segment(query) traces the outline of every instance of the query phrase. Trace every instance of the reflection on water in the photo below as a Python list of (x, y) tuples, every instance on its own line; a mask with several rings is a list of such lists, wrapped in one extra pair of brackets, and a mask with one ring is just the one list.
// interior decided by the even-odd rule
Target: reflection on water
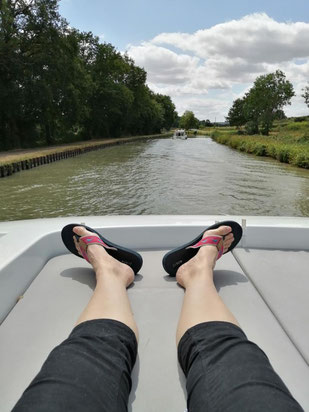
[(267, 159), (259, 158), (235, 151), (225, 146), (217, 144), (209, 138), (196, 138), (185, 140), (163, 139), (145, 141), (111, 147), (16, 174), (0, 181), (1, 196), (0, 201), (0, 220), (6, 220), (77, 215), (139, 214), (209, 214), (309, 216), (309, 172)]

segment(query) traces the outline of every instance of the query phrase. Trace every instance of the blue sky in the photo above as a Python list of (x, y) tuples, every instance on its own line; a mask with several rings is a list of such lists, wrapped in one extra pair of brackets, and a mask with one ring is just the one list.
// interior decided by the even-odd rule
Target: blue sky
[(261, 0), (257, 1), (243, 0), (222, 0), (218, 1), (202, 0), (158, 0), (152, 1), (138, 0), (60, 0), (60, 14), (67, 19), (71, 25), (81, 30), (90, 31), (97, 35), (104, 35), (105, 41), (110, 42), (120, 50), (124, 50), (129, 43), (136, 43), (148, 40), (163, 32), (194, 32), (229, 20), (236, 19), (255, 12), (264, 12), (278, 21), (302, 21), (305, 16), (309, 16), (309, 0)]
[[(233, 100), (243, 94), (250, 86), (256, 77), (277, 68), (282, 69), (293, 83), (298, 95), (286, 110), (288, 115), (302, 115), (309, 111), (300, 97), (301, 89), (309, 78), (309, 43), (305, 44), (309, 30), (308, 18), (309, 14), (309, 0), (261, 0), (257, 2), (245, 0), (221, 0), (215, 1), (189, 0), (158, 0), (150, 2), (139, 0), (60, 0), (60, 13), (72, 26), (84, 31), (91, 31), (104, 41), (112, 43), (119, 51), (127, 50), (137, 64), (147, 69), (149, 86), (157, 92), (171, 95), (180, 114), (186, 109), (192, 109), (199, 118), (207, 118), (223, 120)], [(242, 39), (252, 39), (252, 48), (248, 42), (242, 45)], [(227, 43), (231, 45), (232, 55), (226, 47)], [(292, 43), (287, 51), (285, 42)], [(258, 57), (251, 51), (258, 50)], [(298, 22), (303, 22), (306, 26), (300, 26)], [(221, 34), (223, 40), (219, 42)]]

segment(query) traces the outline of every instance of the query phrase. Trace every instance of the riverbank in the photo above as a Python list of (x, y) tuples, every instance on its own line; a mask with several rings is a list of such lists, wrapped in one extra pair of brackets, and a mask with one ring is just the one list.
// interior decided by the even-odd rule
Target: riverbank
[(255, 135), (247, 135), (233, 127), (209, 128), (199, 131), (199, 134), (207, 134), (215, 141), (240, 151), (259, 156), (265, 156), (273, 158), (281, 162), (290, 164), (302, 168), (309, 169), (309, 121), (297, 122), (285, 120), (276, 123), (269, 136)]
[[(219, 214), (281, 216), (309, 216), (309, 204), (308, 199), (309, 177), (308, 170), (292, 167), (286, 164), (246, 155), (204, 137), (183, 139), (147, 139), (91, 152), (83, 156), (69, 158), (63, 161), (28, 171), (14, 174), (8, 178), (0, 179), (0, 220), (5, 221), (71, 216), (110, 215), (183, 215), (189, 213), (199, 215)], [(185, 187), (185, 193), (179, 197), (179, 187)]]
[(6, 177), (22, 170), (27, 170), (35, 167), (71, 157), (74, 157), (90, 151), (103, 149), (103, 148), (127, 143), (140, 140), (169, 137), (173, 134), (170, 132), (162, 134), (137, 136), (121, 138), (96, 140), (49, 147), (23, 150), (17, 150), (6, 152), (0, 152), (0, 177)]

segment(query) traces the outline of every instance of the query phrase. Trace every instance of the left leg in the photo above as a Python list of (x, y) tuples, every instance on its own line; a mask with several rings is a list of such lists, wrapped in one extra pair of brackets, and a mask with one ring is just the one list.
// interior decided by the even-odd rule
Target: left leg
[[(138, 331), (127, 294), (126, 289), (133, 281), (134, 274), (131, 268), (109, 256), (102, 246), (94, 245), (89, 245), (87, 251), (89, 260), (95, 270), (97, 282), (93, 296), (85, 309), (80, 316), (74, 329), (68, 338), (51, 352), (38, 375), (34, 379), (12, 411), (47, 412), (88, 411), (125, 412), (131, 387), (131, 372), (135, 362), (137, 354)], [(78, 227), (73, 230), (80, 236), (89, 235), (85, 228)]]

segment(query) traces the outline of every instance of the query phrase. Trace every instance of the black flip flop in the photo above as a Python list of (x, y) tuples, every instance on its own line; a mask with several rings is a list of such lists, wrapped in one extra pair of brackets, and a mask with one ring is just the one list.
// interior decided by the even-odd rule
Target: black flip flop
[(133, 250), (117, 245), (111, 242), (105, 238), (93, 229), (85, 225), (79, 224), (69, 224), (62, 229), (61, 236), (64, 243), (68, 250), (72, 253), (79, 257), (83, 258), (78, 252), (74, 244), (73, 235), (77, 239), (81, 238), (73, 232), (73, 228), (77, 226), (82, 226), (87, 230), (95, 234), (109, 247), (114, 249), (105, 248), (106, 252), (117, 260), (130, 266), (136, 275), (141, 268), (143, 261), (141, 255)]
[(180, 266), (188, 261), (196, 255), (199, 249), (199, 248), (192, 249), (194, 248), (186, 249), (190, 246), (192, 246), (199, 242), (203, 237), (204, 231), (209, 230), (216, 229), (222, 226), (227, 226), (231, 227), (231, 231), (234, 236), (234, 240), (229, 248), (225, 253), (230, 251), (237, 245), (240, 240), (242, 236), (242, 228), (237, 222), (231, 221), (224, 221), (215, 224), (203, 230), (203, 231), (198, 237), (186, 244), (167, 252), (163, 258), (162, 263), (165, 270), (170, 276), (176, 276), (177, 271)]

